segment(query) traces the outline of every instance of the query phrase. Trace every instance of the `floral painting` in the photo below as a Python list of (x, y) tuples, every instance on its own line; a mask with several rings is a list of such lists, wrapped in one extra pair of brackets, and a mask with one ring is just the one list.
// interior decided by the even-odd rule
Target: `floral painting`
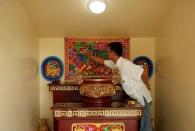
[(125, 131), (125, 127), (124, 123), (74, 123), (72, 126), (72, 131)]
[(111, 42), (121, 42), (123, 46), (123, 56), (127, 58), (129, 58), (129, 38), (65, 38), (65, 67), (66, 77), (76, 76), (80, 75), (85, 76), (110, 76), (112, 75), (112, 71), (110, 69), (103, 65), (101, 65), (98, 63), (92, 60), (82, 53), (84, 51), (88, 51), (92, 52), (95, 56), (97, 56), (101, 57), (105, 59), (108, 59), (108, 47), (107, 45)]

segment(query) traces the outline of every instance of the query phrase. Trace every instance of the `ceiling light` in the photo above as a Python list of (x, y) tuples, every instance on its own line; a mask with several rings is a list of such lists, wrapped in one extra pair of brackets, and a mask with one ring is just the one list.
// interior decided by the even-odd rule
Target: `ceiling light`
[(105, 2), (106, 1), (100, 0), (90, 0), (88, 3), (88, 7), (90, 10), (92, 12), (96, 14), (100, 14), (104, 12), (106, 10), (106, 6), (107, 6)]

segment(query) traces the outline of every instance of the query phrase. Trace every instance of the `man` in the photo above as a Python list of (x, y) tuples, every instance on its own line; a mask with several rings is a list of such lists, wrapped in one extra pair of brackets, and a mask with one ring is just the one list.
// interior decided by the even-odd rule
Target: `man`
[(122, 45), (120, 42), (113, 42), (108, 45), (109, 49), (108, 52), (108, 56), (110, 60), (104, 60), (104, 59), (100, 57), (94, 56), (88, 52), (85, 52), (86, 55), (90, 58), (96, 61), (101, 64), (103, 64), (112, 69), (113, 69), (116, 67), (118, 68), (121, 76), (121, 83), (122, 87), (126, 93), (128, 95), (132, 98), (136, 99), (141, 105), (145, 106), (144, 113), (144, 115), (141, 122), (141, 127), (140, 131), (152, 131), (151, 120), (151, 109), (150, 104), (152, 100), (152, 98), (150, 92), (144, 83), (142, 79), (144, 69), (141, 66), (137, 65), (136, 65), (129, 60), (125, 58), (122, 57), (123, 50)]

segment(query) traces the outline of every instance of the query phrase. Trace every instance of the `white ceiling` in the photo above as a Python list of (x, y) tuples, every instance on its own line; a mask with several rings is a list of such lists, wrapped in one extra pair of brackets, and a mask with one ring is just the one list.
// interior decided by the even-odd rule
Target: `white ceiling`
[(155, 36), (155, 33), (160, 25), (161, 21), (166, 15), (173, 0), (107, 0), (108, 7), (105, 13), (98, 15), (93, 14), (87, 9), (86, 4), (88, 0), (21, 0), (29, 16), (36, 28), (39, 33), (40, 37), (53, 37), (76, 36)]

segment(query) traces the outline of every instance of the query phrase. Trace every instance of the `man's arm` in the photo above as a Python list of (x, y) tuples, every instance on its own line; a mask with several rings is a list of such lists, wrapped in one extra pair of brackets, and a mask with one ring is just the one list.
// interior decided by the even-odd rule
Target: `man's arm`
[(83, 51), (85, 52), (80, 52), (84, 54), (91, 59), (101, 64), (104, 64), (104, 59), (102, 57), (94, 56), (91, 52), (87, 51)]
[(86, 52), (81, 52), (90, 58), (91, 59), (101, 64), (103, 64), (107, 66), (108, 68), (113, 69), (115, 68), (115, 63), (111, 60), (106, 60), (101, 57), (95, 56), (92, 55), (92, 53), (85, 51)]
[(88, 55), (88, 57), (101, 64), (104, 64), (104, 59), (100, 57), (91, 55)]

